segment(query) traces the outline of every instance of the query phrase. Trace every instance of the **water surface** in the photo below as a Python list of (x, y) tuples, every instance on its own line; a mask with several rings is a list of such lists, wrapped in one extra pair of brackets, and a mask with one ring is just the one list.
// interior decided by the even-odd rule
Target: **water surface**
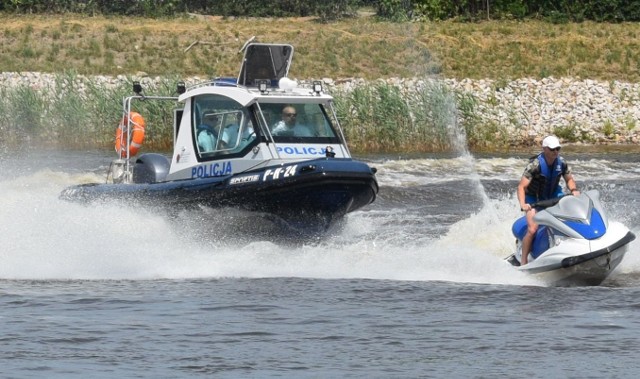
[[(480, 154), (462, 157), (439, 155), (366, 157), (378, 170), (381, 191), (375, 204), (349, 215), (344, 230), (325, 240), (293, 245), (248, 238), (221, 237), (214, 229), (234, 215), (222, 212), (193, 220), (187, 212), (170, 219), (152, 209), (141, 209), (129, 204), (102, 204), (88, 207), (58, 200), (58, 193), (68, 185), (104, 179), (111, 156), (109, 152), (49, 152), (3, 155), (0, 160), (0, 237), (3, 243), (0, 253), (0, 377), (288, 377), (295, 378), (342, 377), (364, 378), (413, 377), (503, 377), (632, 378), (640, 369), (635, 353), (639, 346), (640, 251), (636, 241), (615, 274), (599, 288), (553, 288), (515, 271), (502, 261), (515, 247), (509, 226), (520, 213), (514, 191), (530, 152), (503, 155)], [(572, 164), (581, 190), (598, 189), (612, 219), (624, 223), (635, 233), (639, 232), (640, 169), (634, 155), (623, 151), (586, 153), (568, 150), (563, 154)]]

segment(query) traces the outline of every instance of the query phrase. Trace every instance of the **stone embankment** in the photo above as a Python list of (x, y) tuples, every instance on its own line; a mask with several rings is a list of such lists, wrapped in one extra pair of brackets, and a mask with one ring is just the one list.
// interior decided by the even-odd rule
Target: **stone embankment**
[(555, 79), (547, 78), (541, 80), (523, 79), (498, 84), (494, 81), (477, 81), (465, 80), (458, 82), (448, 82), (452, 87), (473, 94), (479, 99), (480, 109), (479, 113), (485, 119), (508, 127), (511, 135), (517, 139), (540, 138), (551, 133), (572, 135), (581, 141), (593, 143), (639, 143), (640, 136), (640, 83), (630, 83), (614, 81), (607, 82), (566, 78)]
[[(615, 81), (608, 82), (574, 78), (546, 78), (541, 80), (533, 79), (521, 79), (510, 81), (498, 80), (444, 79), (445, 85), (458, 93), (475, 98), (475, 115), (477, 125), (494, 125), (508, 136), (509, 141), (516, 144), (528, 144), (539, 141), (544, 135), (556, 133), (567, 142), (575, 141), (589, 143), (640, 143), (640, 84)], [(1, 73), (0, 78), (1, 89), (26, 85), (35, 89), (53, 88), (56, 78), (54, 74), (30, 73)], [(96, 76), (88, 78), (79, 76), (76, 82), (81, 88), (84, 80), (91, 80), (94, 84), (109, 87), (128, 83), (129, 79), (123, 76)], [(407, 91), (416, 90), (425, 84), (423, 80), (413, 79), (387, 79), (386, 83), (398, 86)], [(336, 80), (325, 78), (323, 82), (330, 87), (347, 89), (368, 83), (361, 79)], [(158, 77), (152, 78), (142, 76), (141, 83), (153, 86), (164, 79)], [(187, 84), (199, 82), (204, 78), (193, 77), (187, 80)]]
[[(512, 81), (467, 79), (461, 80), (445, 79), (444, 84), (456, 92), (474, 97), (476, 106), (477, 125), (494, 125), (506, 133), (510, 142), (519, 145), (526, 145), (540, 142), (547, 134), (558, 134), (564, 141), (597, 144), (624, 144), (640, 142), (640, 83), (632, 83), (616, 81), (607, 82), (594, 80), (573, 78), (547, 78), (541, 79), (520, 79)], [(417, 88), (424, 83), (414, 79), (388, 79), (387, 83), (396, 85), (407, 91)], [(337, 85), (351, 87), (365, 83), (361, 80), (352, 80)], [(325, 82), (334, 83), (329, 78)]]

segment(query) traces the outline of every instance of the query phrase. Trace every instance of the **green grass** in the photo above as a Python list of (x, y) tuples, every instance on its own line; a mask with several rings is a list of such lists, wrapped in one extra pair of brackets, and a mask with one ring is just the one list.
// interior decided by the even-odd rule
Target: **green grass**
[[(437, 74), (453, 78), (476, 78), (505, 79), (573, 76), (593, 79), (635, 81), (640, 80), (640, 51), (636, 37), (640, 34), (640, 23), (600, 24), (588, 22), (577, 24), (555, 24), (538, 21), (490, 21), (475, 23), (443, 22), (392, 23), (364, 17), (324, 25), (310, 18), (282, 19), (225, 19), (218, 17), (183, 18), (164, 20), (116, 17), (89, 17), (74, 15), (38, 16), (0, 15), (0, 34), (4, 36), (0, 54), (0, 71), (24, 71), (59, 72), (64, 69), (72, 69), (81, 74), (131, 75), (142, 70), (151, 75), (212, 75), (225, 76), (237, 74), (238, 50), (247, 39), (254, 35), (261, 42), (288, 42), (297, 48), (291, 75), (301, 79), (325, 77), (359, 77), (370, 79), (393, 77), (411, 77), (423, 74)], [(95, 58), (110, 53), (108, 64), (96, 64)], [(50, 54), (53, 43), (61, 47), (57, 53)], [(200, 42), (188, 51), (183, 51), (196, 40)], [(87, 67), (85, 57), (89, 57), (91, 64)]]

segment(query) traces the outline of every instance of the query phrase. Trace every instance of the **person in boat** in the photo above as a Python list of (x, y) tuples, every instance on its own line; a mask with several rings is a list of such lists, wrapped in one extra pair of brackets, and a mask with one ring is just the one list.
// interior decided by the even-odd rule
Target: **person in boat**
[[(253, 124), (250, 119), (251, 118), (246, 117), (244, 123), (244, 128), (241, 130), (242, 117), (236, 116), (230, 124), (225, 127), (222, 136), (221, 141), (225, 148), (231, 148), (229, 149), (239, 150), (251, 142), (255, 137), (255, 133), (253, 128)], [(240, 133), (240, 139), (238, 139)]]
[(272, 135), (277, 136), (285, 136), (308, 137), (312, 137), (313, 134), (308, 127), (297, 122), (297, 118), (298, 114), (294, 106), (288, 105), (283, 108), (282, 113), (282, 120), (276, 123), (272, 131)]
[(556, 136), (551, 135), (544, 138), (542, 144), (543, 151), (536, 156), (532, 157), (525, 169), (517, 189), (517, 195), (522, 212), (526, 212), (526, 218), (528, 227), (527, 232), (522, 242), (522, 252), (521, 265), (527, 264), (534, 237), (538, 227), (533, 218), (536, 213), (536, 209), (532, 207), (533, 203), (562, 196), (564, 195), (559, 180), (563, 178), (569, 191), (576, 196), (580, 194), (572, 174), (571, 168), (560, 155), (561, 144)]
[(234, 124), (224, 129), (222, 140), (227, 147), (239, 150), (250, 143), (255, 137), (255, 133), (251, 122), (249, 121), (246, 125), (242, 130), (240, 139), (238, 142), (238, 135), (240, 132), (240, 124)]
[(210, 113), (206, 113), (203, 117), (203, 122), (197, 128), (197, 141), (201, 152), (210, 152), (216, 150), (216, 145), (218, 138), (218, 119), (216, 115)]

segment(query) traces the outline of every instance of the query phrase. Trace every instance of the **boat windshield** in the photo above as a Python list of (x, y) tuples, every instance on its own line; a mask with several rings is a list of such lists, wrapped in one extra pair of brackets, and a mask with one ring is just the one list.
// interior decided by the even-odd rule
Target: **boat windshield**
[(300, 142), (323, 143), (337, 143), (339, 142), (334, 124), (333, 124), (329, 115), (323, 104), (302, 104), (280, 103), (261, 103), (260, 106), (272, 136), (275, 142)]
[(192, 124), (194, 128), (193, 134), (198, 153), (203, 157), (210, 157), (238, 153), (250, 144), (256, 138), (253, 121), (247, 109), (243, 107), (238, 103), (225, 97), (217, 95), (203, 95), (195, 98), (192, 114)]

